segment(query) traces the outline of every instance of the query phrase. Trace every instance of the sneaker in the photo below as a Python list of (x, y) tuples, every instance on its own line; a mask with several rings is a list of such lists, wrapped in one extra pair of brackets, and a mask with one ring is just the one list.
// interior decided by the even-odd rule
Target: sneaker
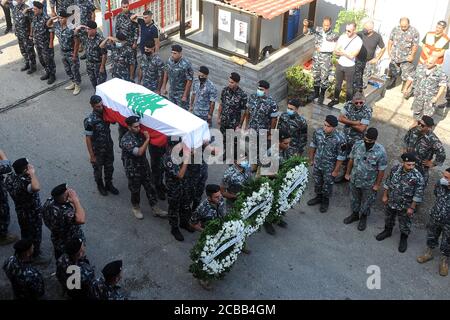
[(73, 95), (78, 95), (80, 93), (81, 89), (80, 85), (76, 84), (75, 84), (74, 88)]
[(140, 220), (144, 218), (142, 213), (140, 209), (140, 207), (132, 207), (132, 211), (135, 217)]
[(181, 232), (180, 232), (179, 228), (172, 228), (171, 231), (171, 233), (177, 241), (184, 241), (184, 238)]
[(165, 218), (169, 217), (168, 216), (168, 213), (165, 211), (161, 209), (155, 205), (155, 206), (150, 207), (152, 208), (153, 215), (156, 217)]
[(73, 82), (71, 82), (71, 84), (63, 88), (66, 90), (73, 90), (75, 87), (75, 83)]
[(1, 237), (0, 238), (0, 246), (2, 246), (10, 244), (15, 242), (19, 239), (18, 236), (15, 235), (10, 233), (7, 233), (7, 234)]

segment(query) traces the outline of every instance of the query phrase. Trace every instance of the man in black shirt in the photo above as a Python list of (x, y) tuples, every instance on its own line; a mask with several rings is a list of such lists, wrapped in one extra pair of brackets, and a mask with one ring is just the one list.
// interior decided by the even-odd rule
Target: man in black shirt
[(155, 43), (155, 52), (159, 51), (160, 44), (159, 37), (159, 32), (158, 28), (155, 24), (153, 18), (153, 13), (150, 10), (144, 11), (142, 16), (136, 14), (130, 17), (132, 21), (138, 23), (139, 27), (140, 40), (139, 45), (140, 50), (143, 55), (144, 53), (144, 46), (149, 40), (153, 40)]

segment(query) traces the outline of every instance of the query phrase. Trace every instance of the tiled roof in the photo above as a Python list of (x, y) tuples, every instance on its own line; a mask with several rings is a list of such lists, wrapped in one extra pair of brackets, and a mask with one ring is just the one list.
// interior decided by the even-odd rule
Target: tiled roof
[(316, 0), (222, 0), (224, 2), (237, 7), (241, 9), (261, 16), (266, 19), (271, 19), (280, 15), (288, 11), (309, 3)]

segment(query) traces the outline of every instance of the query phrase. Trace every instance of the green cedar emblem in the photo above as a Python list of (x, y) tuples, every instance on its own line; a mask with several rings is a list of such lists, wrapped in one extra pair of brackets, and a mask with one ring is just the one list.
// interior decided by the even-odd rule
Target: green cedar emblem
[(148, 94), (138, 93), (126, 93), (126, 99), (129, 107), (133, 112), (141, 117), (143, 117), (145, 110), (150, 110), (152, 116), (155, 110), (165, 107), (167, 105), (164, 101), (164, 98), (157, 94), (153, 93)]

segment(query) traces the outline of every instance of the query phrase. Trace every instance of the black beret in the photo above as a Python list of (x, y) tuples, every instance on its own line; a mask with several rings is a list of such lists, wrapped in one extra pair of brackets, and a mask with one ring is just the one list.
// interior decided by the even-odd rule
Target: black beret
[(266, 81), (265, 80), (261, 80), (258, 82), (258, 86), (263, 88), (268, 89), (270, 88), (270, 84)]
[(407, 152), (401, 155), (401, 159), (405, 162), (416, 162), (417, 159), (416, 156), (415, 152)]
[(59, 14), (60, 17), (67, 18), (71, 16), (73, 14), (71, 14), (64, 10), (61, 10)]
[(65, 247), (66, 249), (66, 253), (70, 255), (74, 255), (78, 253), (83, 243), (83, 241), (79, 238), (74, 238), (69, 241)]
[(117, 31), (116, 38), (120, 41), (125, 41), (126, 39), (126, 35), (119, 31), (118, 33)]
[(424, 115), (422, 118), (422, 121), (429, 127), (433, 127), (435, 123), (434, 122), (433, 118), (432, 118), (429, 116)]
[(29, 162), (28, 161), (26, 158), (19, 158), (21, 159), (17, 159), (12, 165), (16, 173), (19, 174), (24, 173), (22, 172), (26, 169)]
[(295, 98), (290, 100), (289, 99), (288, 104), (293, 106), (297, 108), (299, 108), (301, 105), (301, 101), (299, 99)]
[(15, 252), (20, 254), (24, 252), (25, 252), (30, 249), (33, 244), (30, 240), (20, 239), (22, 240), (17, 241), (14, 245)]
[(150, 39), (151, 40), (146, 41), (144, 45), (146, 48), (153, 48), (155, 47), (155, 43), (154, 40)]
[(200, 72), (206, 75), (210, 74), (209, 73), (209, 69), (205, 66), (200, 66), (199, 71)]
[(43, 9), (43, 3), (42, 3), (38, 1), (33, 1), (33, 6), (39, 9)]
[(137, 116), (129, 116), (131, 117), (127, 117), (125, 121), (128, 126), (130, 126), (135, 123), (138, 122), (139, 122), (140, 118)]
[(92, 95), (90, 99), (90, 104), (97, 104), (101, 102), (102, 102), (102, 98), (100, 96), (96, 95)]
[(93, 29), (97, 29), (97, 23), (94, 21), (91, 20), (87, 22), (86, 25), (88, 28)]
[(372, 140), (376, 140), (378, 136), (378, 130), (375, 128), (372, 127), (368, 129), (365, 136), (369, 139)]
[(220, 191), (220, 186), (216, 184), (208, 184), (205, 189), (207, 195), (211, 195)]
[(450, 167), (445, 170), (450, 173)]
[(120, 274), (120, 273), (122, 269), (122, 260), (118, 260), (111, 262), (106, 265), (105, 266), (102, 270), (102, 273), (106, 281), (107, 280), (108, 280), (115, 277)]
[(283, 130), (279, 132), (279, 140), (280, 142), (285, 139), (291, 138), (291, 134), (290, 136), (289, 132)]
[(330, 125), (333, 127), (336, 127), (338, 124), (338, 119), (333, 115), (327, 115), (325, 121)]
[(53, 190), (51, 192), (52, 197), (57, 197), (65, 193), (67, 189), (67, 185), (68, 184), (64, 183), (53, 188)]
[(230, 77), (233, 81), (238, 82), (240, 81), (240, 75), (238, 73), (234, 72), (232, 72), (230, 76)]
[(182, 52), (182, 47), (180, 45), (176, 44), (174, 45), (172, 45), (171, 50), (172, 51), (178, 52)]

